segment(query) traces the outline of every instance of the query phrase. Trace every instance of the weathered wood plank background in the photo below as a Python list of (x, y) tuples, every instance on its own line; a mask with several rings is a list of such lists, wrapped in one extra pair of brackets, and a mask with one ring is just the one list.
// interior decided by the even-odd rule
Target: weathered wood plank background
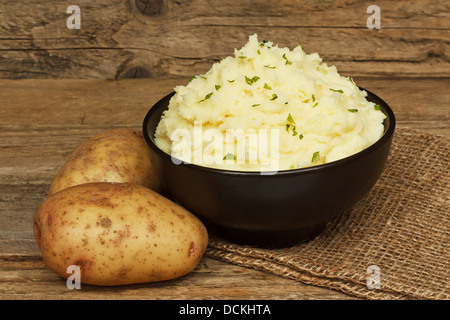
[(327, 63), (336, 65), (341, 73), (362, 76), (447, 77), (450, 73), (450, 0), (389, 1), (383, 0), (375, 1), (381, 10), (381, 30), (368, 29), (366, 23), (370, 15), (366, 11), (373, 1), (338, 0), (333, 1), (303, 0), (253, 0), (239, 1), (205, 0), (180, 1), (176, 0), (103, 0), (96, 1), (78, 0), (77, 4), (81, 10), (81, 29), (67, 29), (66, 22), (70, 15), (66, 13), (67, 7), (74, 1), (56, 0), (52, 1), (36, 0), (32, 1), (0, 0), (0, 78), (88, 78), (115, 79), (133, 77), (164, 78), (197, 74), (207, 71), (213, 62), (233, 53), (233, 49), (242, 47), (250, 34), (257, 33), (261, 39), (268, 39), (281, 46), (294, 47), (299, 37), (307, 52), (318, 52)]

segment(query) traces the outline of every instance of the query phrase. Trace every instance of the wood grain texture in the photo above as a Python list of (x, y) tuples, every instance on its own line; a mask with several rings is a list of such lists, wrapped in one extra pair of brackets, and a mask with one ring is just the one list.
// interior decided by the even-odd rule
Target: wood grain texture
[[(314, 287), (258, 271), (231, 265), (205, 257), (194, 272), (185, 277), (170, 282), (110, 288), (84, 286), (78, 291), (68, 290), (63, 280), (46, 268), (41, 259), (33, 236), (32, 216), (45, 197), (51, 182), (57, 171), (74, 149), (89, 138), (105, 130), (123, 127), (140, 129), (144, 117), (151, 105), (170, 92), (175, 85), (187, 83), (188, 77), (168, 79), (128, 79), (112, 81), (95, 79), (39, 80), (0, 80), (0, 299), (225, 299), (353, 299), (353, 297), (324, 288)], [(354, 82), (377, 94), (390, 104), (395, 113), (399, 127), (405, 127), (442, 135), (450, 139), (450, 79), (388, 79), (355, 77)]]
[(129, 285), (117, 287), (100, 287), (82, 284), (80, 290), (71, 290), (67, 288), (65, 280), (47, 269), (39, 256), (2, 256), (0, 260), (0, 277), (1, 281), (0, 298), (10, 300), (19, 299), (23, 300), (36, 299), (42, 299), (79, 300), (83, 299), (92, 300), (100, 299), (105, 300), (139, 300), (143, 299), (160, 300), (212, 300), (228, 299), (243, 300), (265, 300), (280, 299), (291, 300), (296, 299), (351, 300), (355, 298), (333, 291), (317, 287), (304, 285), (297, 282), (262, 272), (236, 266), (204, 257), (194, 271), (183, 277), (173, 280), (155, 283)]
[(118, 0), (78, 1), (81, 11), (81, 30), (69, 30), (66, 26), (68, 1), (56, 0), (52, 2), (37, 0), (26, 4), (10, 0), (0, 0), (0, 78), (80, 78), (116, 79), (134, 77), (167, 78), (178, 76), (186, 77), (206, 72), (213, 62), (232, 54), (234, 49), (242, 47), (252, 33), (258, 33), (261, 39), (268, 39), (281, 46), (294, 47), (299, 37), (307, 52), (318, 52), (327, 63), (336, 65), (342, 74), (357, 76), (380, 76), (445, 77), (450, 75), (450, 3), (444, 0), (438, 1), (423, 0), (417, 1), (376, 1), (381, 10), (381, 30), (369, 30), (365, 24), (370, 15), (366, 11), (371, 1), (336, 0), (332, 1), (258, 0), (242, 1), (200, 0), (187, 1), (167, 0), (142, 1), (138, 0)]

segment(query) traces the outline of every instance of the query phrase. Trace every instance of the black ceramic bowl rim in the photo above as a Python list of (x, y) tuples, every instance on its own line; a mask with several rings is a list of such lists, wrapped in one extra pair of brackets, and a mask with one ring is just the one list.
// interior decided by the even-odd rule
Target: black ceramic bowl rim
[[(279, 170), (274, 174), (264, 174), (264, 171), (245, 171), (221, 169), (203, 166), (185, 162), (180, 160), (180, 165), (197, 170), (205, 171), (214, 174), (231, 175), (259, 176), (264, 175), (268, 178), (279, 177), (289, 175), (296, 175), (313, 172), (319, 170), (326, 170), (354, 160), (363, 156), (384, 145), (386, 141), (390, 139), (394, 132), (396, 124), (395, 116), (389, 105), (382, 99), (373, 93), (361, 87), (357, 87), (367, 93), (366, 99), (372, 96), (383, 112), (388, 117), (383, 121), (389, 121), (387, 128), (380, 139), (370, 146), (359, 152), (344, 158), (327, 163), (303, 168)], [(143, 135), (148, 145), (161, 156), (172, 161), (172, 156), (160, 149), (154, 142), (148, 133), (148, 123), (154, 113), (156, 112), (154, 107), (159, 104), (163, 100), (168, 99), (176, 92), (172, 92), (159, 100), (147, 113), (143, 123)]]

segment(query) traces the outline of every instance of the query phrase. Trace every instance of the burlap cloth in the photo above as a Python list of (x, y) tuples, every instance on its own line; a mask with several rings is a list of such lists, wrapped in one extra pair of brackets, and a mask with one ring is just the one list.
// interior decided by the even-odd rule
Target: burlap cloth
[(264, 249), (233, 244), (212, 235), (205, 256), (242, 266), (297, 280), (303, 283), (341, 291), (352, 296), (367, 299), (450, 299), (450, 264), (449, 153), (450, 149), (449, 142), (446, 138), (410, 130), (397, 128), (392, 145), (391, 152), (382, 176), (370, 193), (353, 208), (329, 223), (323, 233), (311, 241), (293, 247), (280, 249)]

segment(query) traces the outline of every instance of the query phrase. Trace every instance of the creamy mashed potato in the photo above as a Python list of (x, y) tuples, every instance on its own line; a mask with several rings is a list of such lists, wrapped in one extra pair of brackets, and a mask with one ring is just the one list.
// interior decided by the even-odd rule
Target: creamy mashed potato
[(235, 49), (234, 55), (215, 63), (207, 73), (195, 77), (185, 86), (177, 86), (169, 105), (156, 129), (155, 140), (158, 147), (175, 158), (191, 163), (211, 167), (247, 171), (283, 170), (307, 167), (339, 160), (361, 151), (379, 140), (384, 131), (383, 122), (385, 116), (377, 105), (366, 100), (366, 91), (360, 91), (351, 78), (339, 75), (335, 67), (326, 65), (317, 53), (306, 54), (300, 44), (293, 49), (281, 48), (269, 41), (259, 41), (256, 34), (249, 37), (248, 43), (242, 49)]

